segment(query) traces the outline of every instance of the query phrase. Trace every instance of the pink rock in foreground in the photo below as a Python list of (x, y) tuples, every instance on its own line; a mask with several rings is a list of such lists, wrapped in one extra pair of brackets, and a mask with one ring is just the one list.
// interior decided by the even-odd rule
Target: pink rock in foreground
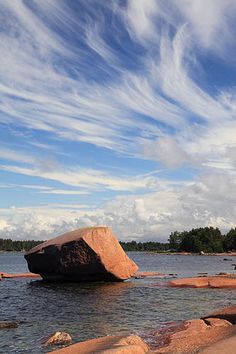
[(224, 320), (218, 319), (218, 321), (214, 321), (213, 319), (209, 319), (209, 321), (198, 319), (192, 319), (194, 320), (185, 321), (183, 328), (176, 332), (167, 336), (165, 344), (160, 348), (154, 351), (154, 353), (159, 354), (175, 354), (179, 353), (180, 354), (199, 353), (201, 349), (213, 344), (224, 338), (235, 334), (235, 328), (228, 322)]
[(140, 354), (151, 353), (148, 347), (144, 341), (140, 337), (133, 335), (128, 336), (110, 336), (102, 337), (95, 339), (89, 340), (68, 346), (68, 347), (53, 351), (50, 353), (57, 354), (93, 354), (97, 353), (116, 354)]
[(217, 343), (214, 344), (199, 352), (199, 354), (232, 354), (236, 353), (236, 335), (230, 337), (217, 342)]
[(126, 255), (110, 228), (106, 227), (89, 227), (70, 232), (45, 242), (33, 248), (25, 254), (28, 265), (30, 271), (41, 275), (43, 279), (55, 281), (75, 281), (79, 282), (86, 281), (123, 281), (133, 276), (136, 272), (138, 268), (136, 264)]

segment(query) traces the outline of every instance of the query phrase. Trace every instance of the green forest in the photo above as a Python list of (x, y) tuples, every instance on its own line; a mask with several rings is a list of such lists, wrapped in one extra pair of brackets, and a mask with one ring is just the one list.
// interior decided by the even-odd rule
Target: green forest
[(19, 240), (15, 241), (10, 239), (4, 239), (0, 238), (0, 251), (27, 251), (39, 244), (43, 242), (41, 241), (30, 240), (18, 241)]
[[(185, 252), (200, 253), (202, 252), (207, 253), (236, 251), (236, 228), (232, 229), (224, 236), (218, 228), (208, 227), (196, 228), (189, 231), (182, 231), (184, 232), (175, 231), (171, 233), (167, 243), (155, 242), (156, 241), (140, 242), (133, 241), (127, 242), (119, 242), (125, 251), (173, 252)], [(43, 241), (28, 240), (16, 241), (9, 239), (0, 239), (0, 251), (26, 251), (41, 243)]]
[(223, 235), (218, 228), (208, 227), (202, 228), (196, 228), (189, 231), (185, 231), (181, 232), (175, 231), (170, 234), (168, 241), (168, 243), (152, 242), (138, 242), (134, 241), (128, 242), (120, 242), (125, 251), (136, 251), (171, 252), (187, 252), (198, 253), (202, 252), (207, 253), (221, 252), (236, 251), (236, 228), (230, 230), (227, 234)]

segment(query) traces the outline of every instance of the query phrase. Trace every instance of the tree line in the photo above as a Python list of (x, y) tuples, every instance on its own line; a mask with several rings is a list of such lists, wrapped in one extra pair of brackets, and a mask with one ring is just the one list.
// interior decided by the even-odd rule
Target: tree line
[[(227, 234), (223, 235), (218, 228), (208, 227), (202, 228), (195, 228), (189, 231), (182, 231), (184, 232), (175, 231), (171, 233), (167, 243), (157, 242), (154, 241), (142, 242), (131, 241), (127, 242), (119, 242), (125, 251), (141, 251), (164, 252), (168, 251), (171, 252), (187, 252), (200, 253), (202, 252), (207, 253), (236, 251), (236, 228), (231, 229)], [(17, 241), (9, 239), (4, 239), (0, 238), (0, 251), (27, 251), (41, 243), (42, 241), (29, 240)]]
[(153, 241), (145, 242), (141, 242), (132, 241), (128, 242), (120, 242), (120, 243), (122, 247), (125, 251), (146, 251), (161, 252), (168, 251), (169, 249), (169, 243), (151, 242)]
[(221, 252), (236, 251), (236, 228), (232, 229), (226, 234), (222, 234), (218, 228), (208, 227), (203, 228), (199, 228), (193, 229), (189, 231), (177, 232), (179, 231), (172, 232), (169, 238), (169, 244), (170, 248), (176, 251), (195, 252), (197, 253), (202, 252), (208, 253)]
[(0, 251), (27, 251), (39, 244), (43, 242), (41, 241), (29, 240), (25, 240), (21, 241), (17, 240), (17, 241), (9, 239), (4, 239), (0, 238)]
[(232, 229), (226, 234), (222, 234), (218, 228), (208, 227), (202, 228), (195, 228), (189, 231), (182, 231), (184, 232), (175, 231), (170, 234), (168, 241), (168, 243), (152, 242), (138, 242), (134, 241), (128, 242), (121, 242), (121, 245), (125, 251), (150, 251), (163, 252), (168, 251), (177, 252), (208, 253), (212, 253), (216, 252), (218, 253), (232, 251), (236, 251), (236, 228)]

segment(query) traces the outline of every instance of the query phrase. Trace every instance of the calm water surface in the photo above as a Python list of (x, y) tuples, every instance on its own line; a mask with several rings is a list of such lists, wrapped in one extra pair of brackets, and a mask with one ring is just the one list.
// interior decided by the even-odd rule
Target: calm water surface
[[(1, 330), (0, 343), (0, 353), (43, 353), (49, 351), (41, 346), (41, 339), (56, 331), (65, 331), (71, 334), (74, 342), (111, 334), (128, 334), (133, 333), (147, 337), (150, 332), (163, 326), (169, 322), (193, 318), (197, 318), (218, 308), (236, 303), (236, 290), (194, 289), (168, 288), (163, 286), (172, 277), (170, 276), (165, 279), (151, 278), (133, 280), (122, 283), (92, 284), (46, 284), (38, 281), (27, 279), (20, 279), (4, 280), (0, 282), (0, 320), (20, 321), (19, 327), (15, 329)], [(149, 270), (162, 272), (166, 274), (176, 273), (180, 276), (191, 276), (203, 272), (214, 274), (220, 272), (233, 272), (236, 261), (236, 257), (227, 256), (227, 261), (223, 261), (225, 257), (209, 256), (184, 256), (149, 254), (135, 252), (128, 254), (139, 266), (141, 270)], [(27, 271), (27, 266), (21, 253), (0, 253), (0, 270), (6, 272), (22, 272)]]

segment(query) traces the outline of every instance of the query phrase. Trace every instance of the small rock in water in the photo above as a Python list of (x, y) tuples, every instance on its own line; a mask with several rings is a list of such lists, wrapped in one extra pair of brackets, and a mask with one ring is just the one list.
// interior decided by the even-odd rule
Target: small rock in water
[(208, 273), (206, 272), (200, 272), (197, 274), (202, 275), (208, 275)]
[(18, 323), (17, 322), (1, 321), (0, 322), (0, 329), (5, 329), (16, 328), (18, 327)]
[(72, 338), (68, 333), (64, 332), (55, 332), (54, 334), (49, 336), (44, 343), (45, 346), (51, 345), (55, 345), (65, 344), (71, 341), (72, 339)]

